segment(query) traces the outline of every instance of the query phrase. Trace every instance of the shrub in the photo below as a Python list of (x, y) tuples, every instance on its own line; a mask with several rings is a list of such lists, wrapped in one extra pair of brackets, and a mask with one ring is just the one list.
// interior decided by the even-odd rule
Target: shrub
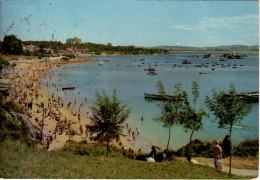
[[(236, 144), (233, 148), (233, 152), (232, 150), (234, 156), (244, 157), (251, 156), (256, 156), (258, 153), (258, 140), (250, 141), (251, 140), (246, 140), (237, 145)], [(192, 140), (193, 146), (193, 156), (196, 157), (203, 157), (212, 158), (213, 156), (213, 148), (212, 150), (213, 144), (209, 142), (203, 142), (197, 139), (193, 141)], [(187, 152), (188, 144), (179, 149), (175, 152), (172, 153), (176, 156), (183, 157), (187, 155), (186, 152)]]
[(19, 105), (12, 101), (7, 101), (4, 106), (5, 106), (6, 109), (9, 109), (15, 112), (20, 113), (24, 113), (23, 109), (22, 109)]

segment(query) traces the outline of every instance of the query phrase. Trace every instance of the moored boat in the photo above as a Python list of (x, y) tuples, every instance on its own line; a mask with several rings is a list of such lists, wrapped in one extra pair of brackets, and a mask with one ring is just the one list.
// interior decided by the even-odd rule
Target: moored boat
[(63, 92), (65, 90), (74, 90), (76, 88), (74, 87), (64, 87), (62, 88)]
[(231, 94), (226, 94), (227, 97), (238, 96), (239, 98), (244, 100), (248, 102), (259, 102), (259, 92), (245, 92), (247, 93), (241, 92), (243, 93)]
[(205, 72), (199, 72), (199, 74), (208, 74), (210, 72), (207, 71)]
[(144, 98), (146, 99), (161, 100), (183, 100), (184, 98), (180, 96), (176, 96), (162, 95), (154, 94), (144, 93)]

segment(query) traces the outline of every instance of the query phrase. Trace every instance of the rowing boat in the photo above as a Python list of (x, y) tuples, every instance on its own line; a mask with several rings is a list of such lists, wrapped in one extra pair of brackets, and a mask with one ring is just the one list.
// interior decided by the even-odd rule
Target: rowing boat
[(180, 96), (174, 96), (164, 95), (152, 94), (144, 93), (144, 98), (147, 99), (162, 100), (183, 100), (184, 98)]
[(63, 92), (65, 90), (74, 90), (76, 88), (74, 87), (64, 87), (62, 88)]

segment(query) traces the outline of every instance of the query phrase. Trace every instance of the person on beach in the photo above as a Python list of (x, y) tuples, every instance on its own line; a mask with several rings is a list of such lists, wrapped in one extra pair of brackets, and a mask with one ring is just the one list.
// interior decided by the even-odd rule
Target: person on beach
[(222, 157), (222, 149), (220, 145), (220, 140), (215, 140), (214, 142), (213, 151), (214, 155), (214, 159), (215, 169), (217, 169), (217, 164), (216, 163), (217, 159), (221, 159)]
[(51, 142), (53, 140), (51, 131), (50, 130), (48, 136), (50, 140)]
[(78, 122), (82, 121), (81, 120), (80, 114), (78, 114)]
[(84, 134), (83, 133), (83, 128), (81, 123), (79, 130), (80, 128), (80, 135)]
[(136, 128), (137, 134), (138, 136), (140, 133), (140, 132), (139, 128)]
[(131, 128), (129, 128), (128, 133), (130, 137), (131, 132)]

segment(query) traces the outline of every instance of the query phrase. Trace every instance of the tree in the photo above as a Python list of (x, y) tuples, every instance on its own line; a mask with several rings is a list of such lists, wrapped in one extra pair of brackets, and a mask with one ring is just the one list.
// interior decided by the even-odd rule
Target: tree
[(160, 81), (157, 83), (157, 87), (160, 95), (165, 96), (167, 101), (163, 101), (161, 104), (157, 105), (161, 108), (161, 116), (153, 119), (155, 121), (163, 123), (163, 127), (166, 128), (168, 128), (169, 134), (166, 151), (168, 152), (169, 145), (171, 137), (171, 129), (173, 126), (174, 125), (179, 124), (181, 119), (181, 113), (183, 109), (183, 101), (178, 97), (182, 97), (186, 95), (185, 94), (184, 92), (181, 92), (181, 85), (180, 83), (176, 84), (174, 93), (174, 97), (175, 96), (177, 97), (175, 99), (166, 98), (169, 97), (169, 96), (166, 92), (165, 88), (162, 82)]
[(23, 53), (22, 43), (23, 42), (14, 35), (7, 35), (9, 36), (5, 36), (3, 41), (2, 44), (2, 49), (5, 55), (6, 54), (18, 55)]
[(103, 97), (100, 93), (96, 93), (97, 100), (96, 98), (95, 106), (91, 106), (92, 116), (91, 120), (93, 124), (88, 126), (89, 130), (94, 133), (96, 133), (96, 137), (93, 139), (97, 140), (102, 141), (106, 140), (107, 144), (107, 156), (110, 151), (109, 148), (109, 142), (114, 139), (119, 140), (124, 126), (122, 125), (128, 117), (130, 112), (130, 108), (126, 109), (127, 105), (121, 105), (121, 103), (118, 99), (117, 96), (117, 92), (115, 89), (113, 93), (112, 99), (109, 98), (103, 90)]
[(69, 146), (70, 144), (72, 135), (73, 136), (74, 136), (73, 131), (71, 125), (72, 125), (72, 121), (70, 120), (68, 120), (68, 121), (64, 123), (65, 127), (66, 136), (67, 134), (69, 136), (68, 143), (69, 141)]
[(185, 129), (185, 131), (191, 130), (189, 145), (189, 149), (187, 153), (187, 157), (188, 161), (190, 161), (192, 156), (192, 137), (194, 133), (194, 131), (197, 131), (203, 128), (203, 124), (202, 120), (204, 116), (208, 116), (208, 115), (205, 110), (201, 107), (198, 110), (196, 106), (197, 105), (197, 101), (199, 97), (199, 89), (198, 85), (196, 81), (193, 81), (192, 84), (192, 94), (193, 98), (192, 100), (193, 104), (191, 105), (187, 95), (185, 96), (186, 98), (184, 100), (185, 107), (183, 108), (185, 109), (182, 113), (181, 123)]
[[(206, 100), (205, 102), (210, 110), (215, 116), (219, 120), (218, 124), (220, 129), (221, 128), (229, 128), (229, 135), (231, 140), (231, 136), (232, 130), (233, 125), (238, 123), (240, 124), (244, 117), (247, 116), (252, 109), (252, 105), (241, 99), (235, 89), (233, 84), (230, 84), (230, 89), (227, 94), (225, 91), (216, 92), (214, 88), (212, 91), (212, 96), (211, 98), (207, 96), (206, 95)], [(230, 160), (229, 171), (229, 175), (231, 175), (231, 163), (232, 149), (230, 144)]]

